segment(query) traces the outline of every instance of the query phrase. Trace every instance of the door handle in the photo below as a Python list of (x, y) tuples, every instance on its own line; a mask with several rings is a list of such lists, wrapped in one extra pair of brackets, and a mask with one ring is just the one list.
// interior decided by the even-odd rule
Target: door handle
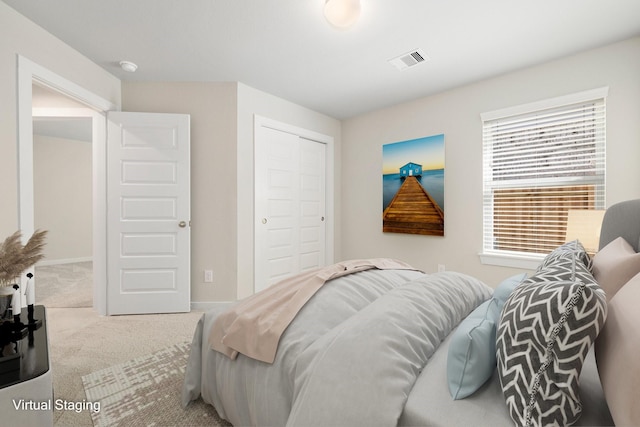
[(181, 228), (185, 228), (187, 224), (185, 221), (180, 221), (178, 224), (179, 227)]

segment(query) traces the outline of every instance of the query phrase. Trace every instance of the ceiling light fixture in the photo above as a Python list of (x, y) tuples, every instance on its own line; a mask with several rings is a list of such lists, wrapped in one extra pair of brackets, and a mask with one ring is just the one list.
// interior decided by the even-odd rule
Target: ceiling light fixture
[(348, 28), (355, 24), (359, 17), (361, 8), (360, 5), (360, 0), (326, 0), (324, 8), (324, 14), (328, 22), (337, 28), (344, 29)]
[(120, 61), (119, 64), (124, 71), (130, 72), (132, 73), (136, 71), (138, 67), (135, 63), (128, 61)]

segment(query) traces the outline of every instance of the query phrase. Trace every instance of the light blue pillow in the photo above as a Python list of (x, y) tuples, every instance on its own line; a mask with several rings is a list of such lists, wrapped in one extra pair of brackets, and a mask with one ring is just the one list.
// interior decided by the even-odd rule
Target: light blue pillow
[(493, 293), (492, 298), (497, 300), (497, 305), (498, 311), (494, 317), (497, 324), (502, 310), (506, 301), (509, 297), (515, 288), (524, 281), (527, 277), (527, 273), (522, 273), (506, 279), (497, 286)]
[(522, 273), (504, 280), (494, 291), (493, 297), (480, 305), (463, 320), (453, 334), (449, 345), (447, 363), (447, 380), (450, 393), (454, 400), (462, 399), (471, 395), (483, 385), (491, 376), (496, 366), (496, 329), (502, 309), (511, 292), (526, 278), (526, 274)]

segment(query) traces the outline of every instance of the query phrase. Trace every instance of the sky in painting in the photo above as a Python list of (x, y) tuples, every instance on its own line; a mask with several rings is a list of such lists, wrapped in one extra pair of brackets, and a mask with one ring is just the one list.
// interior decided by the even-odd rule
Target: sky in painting
[(437, 135), (383, 145), (383, 175), (390, 174), (399, 173), (399, 168), (410, 162), (421, 164), (424, 171), (444, 168), (444, 134)]

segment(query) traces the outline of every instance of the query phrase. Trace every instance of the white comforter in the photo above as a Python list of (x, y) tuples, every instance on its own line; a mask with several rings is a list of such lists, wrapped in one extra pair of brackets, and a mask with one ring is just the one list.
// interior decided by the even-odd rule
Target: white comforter
[(221, 416), (235, 425), (324, 425), (396, 425), (418, 375), (440, 343), (466, 315), (491, 295), (491, 289), (477, 279), (458, 273), (448, 272), (429, 275), (413, 271), (389, 270), (369, 270), (327, 282), (302, 309), (283, 335), (273, 365), (239, 355), (235, 360), (209, 349), (206, 343), (212, 323), (219, 311), (212, 311), (205, 314), (198, 324), (194, 337), (183, 390), (183, 405), (201, 396), (205, 402), (212, 404)]

